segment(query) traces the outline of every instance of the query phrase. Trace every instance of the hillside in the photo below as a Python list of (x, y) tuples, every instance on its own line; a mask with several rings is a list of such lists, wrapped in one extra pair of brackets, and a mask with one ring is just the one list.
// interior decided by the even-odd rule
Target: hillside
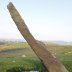
[[(13, 43), (7, 44), (9, 43), (1, 45), (0, 46), (0, 57), (6, 57), (4, 56), (8, 57), (12, 57), (10, 56), (16, 57), (17, 56), (18, 57), (23, 55), (23, 54), (27, 56), (35, 56), (34, 52), (33, 51), (30, 47), (26, 42), (19, 42), (17, 43)], [(72, 46), (70, 45), (59, 45), (53, 44), (49, 43), (51, 44), (46, 43), (47, 49), (51, 52), (53, 52), (51, 53), (58, 57), (62, 59), (62, 55), (64, 57), (64, 61), (65, 60), (71, 60), (72, 52)], [(66, 58), (67, 59), (65, 59), (65, 58)]]
[[(30, 47), (26, 42), (9, 42), (11, 43), (8, 42), (6, 43), (4, 43), (0, 44), (0, 71), (2, 72), (6, 72), (6, 70), (7, 70), (14, 67), (22, 67), (26, 69), (32, 69), (37, 68), (39, 71), (44, 72), (48, 72), (44, 70), (46, 70), (39, 59), (38, 58)], [(63, 63), (69, 71), (70, 72), (72, 72), (72, 45), (62, 45), (51, 43), (43, 42), (46, 44), (47, 48), (47, 50), (48, 50)]]

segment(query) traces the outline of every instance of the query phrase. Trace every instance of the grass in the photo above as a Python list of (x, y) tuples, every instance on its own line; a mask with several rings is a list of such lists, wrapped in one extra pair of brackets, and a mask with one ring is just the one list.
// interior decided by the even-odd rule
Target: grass
[(25, 48), (30, 46), (25, 42), (24, 43), (22, 42), (20, 43), (9, 43), (11, 44), (7, 43), (8, 44), (4, 43), (6, 44), (1, 44), (0, 47), (0, 51), (2, 51), (12, 49)]
[(16, 67), (21, 67), (25, 69), (25, 70), (29, 69), (27, 70), (32, 69), (37, 69), (42, 72), (43, 71), (45, 71), (45, 69), (42, 64), (41, 61), (36, 58), (4, 58), (0, 60), (5, 60), (3, 61), (5, 62), (1, 61), (0, 64), (0, 71), (2, 72), (6, 72), (6, 70)]
[(68, 70), (70, 72), (72, 72), (72, 61), (63, 61), (63, 63)]
[[(2, 52), (3, 54), (0, 53), (0, 72), (6, 72), (6, 70), (18, 67), (21, 67), (25, 69), (25, 70), (30, 69), (35, 69), (35, 68), (39, 70), (41, 72), (47, 72), (47, 71), (41, 62), (37, 57), (30, 47), (29, 47), (27, 43), (14, 43), (10, 44), (6, 44), (0, 45), (0, 52)], [(64, 46), (56, 45), (53, 44), (52, 46), (51, 44), (49, 45), (47, 44), (48, 49), (47, 47), (47, 49), (52, 53), (58, 58), (59, 58), (59, 59), (65, 66), (69, 71), (70, 72), (72, 72), (72, 46), (67, 46), (69, 45), (66, 46), (62, 45)], [(22, 57), (22, 55), (25, 55), (27, 57)]]

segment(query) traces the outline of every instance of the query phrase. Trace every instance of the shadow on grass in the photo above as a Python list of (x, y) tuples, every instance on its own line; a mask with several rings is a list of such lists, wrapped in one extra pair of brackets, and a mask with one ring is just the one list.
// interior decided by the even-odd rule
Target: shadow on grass
[(9, 69), (5, 72), (31, 72), (29, 71), (34, 72), (46, 72), (44, 71), (40, 71), (36, 68), (30, 69), (25, 69), (22, 67), (15, 67), (10, 69)]
[(35, 66), (31, 68), (18, 67), (14, 67), (7, 70), (6, 72), (48, 72), (48, 71), (44, 65), (42, 65), (44, 64), (40, 65), (37, 63), (34, 64)]

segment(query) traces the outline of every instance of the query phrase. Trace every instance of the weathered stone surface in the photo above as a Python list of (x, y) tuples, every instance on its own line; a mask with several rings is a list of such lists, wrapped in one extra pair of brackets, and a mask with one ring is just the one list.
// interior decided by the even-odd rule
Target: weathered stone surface
[(47, 50), (46, 51), (46, 46), (45, 45), (41, 43), (36, 40), (35, 39), (30, 32), (24, 21), (21, 17), (20, 15), (12, 3), (9, 3), (7, 7), (9, 11), (11, 16), (15, 23), (18, 29), (22, 35), (26, 40), (36, 54), (40, 60), (42, 60), (44, 64), (47, 68), (49, 71), (50, 72), (69, 72), (67, 70), (61, 62), (56, 58)]

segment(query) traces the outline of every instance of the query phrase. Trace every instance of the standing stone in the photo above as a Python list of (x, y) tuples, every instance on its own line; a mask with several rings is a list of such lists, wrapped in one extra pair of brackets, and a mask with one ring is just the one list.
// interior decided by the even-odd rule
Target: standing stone
[(22, 35), (26, 40), (33, 50), (38, 57), (44, 64), (49, 71), (50, 72), (69, 72), (67, 70), (61, 62), (56, 58), (47, 50), (46, 51), (46, 46), (39, 42), (35, 40), (35, 39), (30, 32), (24, 21), (21, 17), (20, 15), (12, 3), (10, 2), (7, 7), (13, 20), (15, 23), (18, 29)]

